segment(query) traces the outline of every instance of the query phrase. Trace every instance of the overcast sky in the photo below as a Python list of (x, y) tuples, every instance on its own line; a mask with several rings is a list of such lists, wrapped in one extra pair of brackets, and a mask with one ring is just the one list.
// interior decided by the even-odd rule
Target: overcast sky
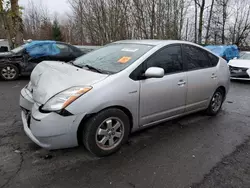
[[(60, 14), (64, 14), (65, 12), (69, 12), (70, 10), (68, 2), (67, 4), (68, 0), (31, 0), (34, 2), (38, 2), (36, 3), (40, 4), (40, 2), (47, 7), (48, 7), (49, 11), (53, 14), (55, 12), (59, 13)], [(19, 0), (19, 5), (25, 8), (30, 0)]]

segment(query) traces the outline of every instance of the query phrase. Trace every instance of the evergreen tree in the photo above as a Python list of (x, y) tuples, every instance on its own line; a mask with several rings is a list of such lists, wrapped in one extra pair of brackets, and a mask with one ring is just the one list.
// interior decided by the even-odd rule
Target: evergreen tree
[(62, 35), (59, 24), (58, 23), (57, 19), (55, 19), (53, 23), (52, 32), (52, 39), (56, 41), (62, 41)]

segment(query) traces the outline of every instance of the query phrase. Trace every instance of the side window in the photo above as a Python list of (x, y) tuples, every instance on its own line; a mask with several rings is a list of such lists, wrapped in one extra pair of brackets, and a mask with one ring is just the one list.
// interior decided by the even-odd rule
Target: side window
[(183, 65), (181, 51), (181, 46), (179, 45), (172, 45), (174, 46), (169, 46), (162, 49), (155, 54), (148, 60), (146, 62), (146, 68), (155, 67), (160, 67), (164, 69), (166, 75), (167, 74), (174, 73), (183, 71)]
[(49, 44), (40, 44), (36, 45), (33, 47), (27, 50), (28, 53), (31, 57), (36, 58), (37, 58), (50, 55), (51, 51), (51, 45)]
[(188, 71), (189, 70), (201, 69), (211, 67), (210, 60), (207, 55), (207, 54), (204, 50), (200, 49), (197, 47), (189, 45), (183, 45), (183, 50), (184, 60), (187, 64)]
[(211, 64), (212, 67), (217, 66), (218, 62), (219, 62), (219, 58), (214, 55), (211, 53), (207, 52), (208, 56), (210, 60)]
[(8, 52), (8, 47), (6, 46), (1, 46), (0, 48), (0, 52)]
[(71, 53), (72, 50), (66, 45), (62, 44), (56, 44), (56, 48), (59, 49), (61, 55), (62, 54), (67, 54)]

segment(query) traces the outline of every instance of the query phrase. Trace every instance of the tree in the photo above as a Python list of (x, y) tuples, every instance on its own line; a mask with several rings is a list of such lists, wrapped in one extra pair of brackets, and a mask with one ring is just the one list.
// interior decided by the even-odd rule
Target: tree
[[(196, 16), (197, 18), (197, 5), (199, 8), (199, 21), (198, 36), (198, 43), (201, 44), (202, 42), (202, 38), (203, 22), (203, 17), (205, 5), (205, 0), (194, 0), (195, 2), (195, 10)], [(196, 17), (195, 19), (196, 25), (197, 23), (197, 19)], [(195, 24), (195, 28), (197, 27)], [(195, 37), (196, 39), (196, 36)]]
[(213, 13), (214, 4), (215, 0), (212, 0), (212, 1), (209, 14), (207, 28), (205, 39), (205, 44), (209, 43), (208, 42), (210, 29), (211, 21)]
[(194, 29), (194, 33), (195, 37), (194, 38), (194, 42), (197, 43), (197, 22), (198, 10), (197, 6), (198, 6), (196, 2), (196, 0), (194, 0), (195, 4), (195, 14), (194, 19), (195, 17)]
[(56, 41), (62, 41), (62, 34), (60, 28), (60, 27), (56, 18), (55, 19), (53, 23), (52, 30), (52, 39)]
[(5, 33), (8, 40), (11, 48), (22, 44), (23, 42), (23, 27), (21, 15), (21, 7), (19, 7), (18, 2), (18, 0), (9, 0), (3, 1), (5, 0), (0, 0), (0, 10), (1, 22), (3, 26), (4, 33)]
[(18, 0), (10, 0), (11, 6), (11, 13), (12, 21), (13, 37), (15, 38), (14, 43), (15, 41), (15, 46), (18, 46), (22, 44), (23, 42), (23, 23), (22, 21), (20, 8), (18, 4)]
[(234, 8), (235, 6), (234, 12), (233, 12), (235, 16), (234, 20), (234, 24), (232, 26), (231, 25), (229, 30), (230, 34), (229, 36), (232, 40), (232, 43), (240, 46), (244, 45), (246, 43), (246, 39), (249, 37), (250, 31), (250, 6), (248, 2), (248, 0), (244, 0), (236, 2)]
[(68, 0), (71, 11), (64, 19), (60, 18), (60, 23), (51, 20), (51, 17), (45, 6), (31, 0), (29, 6), (25, 9), (23, 17), (25, 38), (38, 39), (47, 39), (64, 40), (69, 43), (82, 45), (91, 44), (103, 45), (114, 41), (126, 39), (186, 39), (201, 44), (203, 40), (207, 43), (215, 44), (219, 44), (223, 43), (228, 44), (233, 43), (241, 45), (249, 43), (250, 39), (250, 19), (249, 0), (234, 1), (228, 0)]

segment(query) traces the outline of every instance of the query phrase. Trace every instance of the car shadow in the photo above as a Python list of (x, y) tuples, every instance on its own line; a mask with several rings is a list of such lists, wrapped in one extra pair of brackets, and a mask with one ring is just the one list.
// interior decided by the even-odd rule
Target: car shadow
[(0, 77), (0, 82), (12, 82), (21, 81), (25, 80), (23, 81), (28, 80), (26, 81), (30, 80), (30, 76), (20, 76), (18, 79), (14, 80), (9, 80), (11, 81), (7, 80), (4, 80), (4, 79)]
[[(106, 158), (115, 158), (119, 157), (126, 158), (130, 157), (136, 153), (149, 145), (156, 144), (157, 146), (158, 139), (161, 140), (166, 138), (171, 140), (171, 138), (176, 137), (173, 139), (178, 139), (180, 131), (181, 132), (189, 131), (189, 129), (195, 129), (196, 126), (200, 126), (199, 124), (195, 124), (195, 122), (206, 119), (209, 119), (210, 117), (205, 115), (201, 112), (195, 113), (178, 119), (169, 121), (153, 126), (142, 129), (136, 132), (131, 134), (128, 141), (122, 147), (117, 153), (115, 153), (108, 157), (103, 157)], [(41, 148), (34, 143), (30, 143), (29, 149), (34, 152), (41, 153), (35, 156), (44, 159), (49, 159), (54, 158), (61, 159), (74, 156), (74, 160), (78, 160), (84, 162), (102, 159), (101, 157), (97, 157), (89, 152), (84, 146), (80, 146), (73, 148), (54, 150), (49, 151)]]
[(231, 80), (232, 83), (245, 84), (250, 84), (250, 80)]

